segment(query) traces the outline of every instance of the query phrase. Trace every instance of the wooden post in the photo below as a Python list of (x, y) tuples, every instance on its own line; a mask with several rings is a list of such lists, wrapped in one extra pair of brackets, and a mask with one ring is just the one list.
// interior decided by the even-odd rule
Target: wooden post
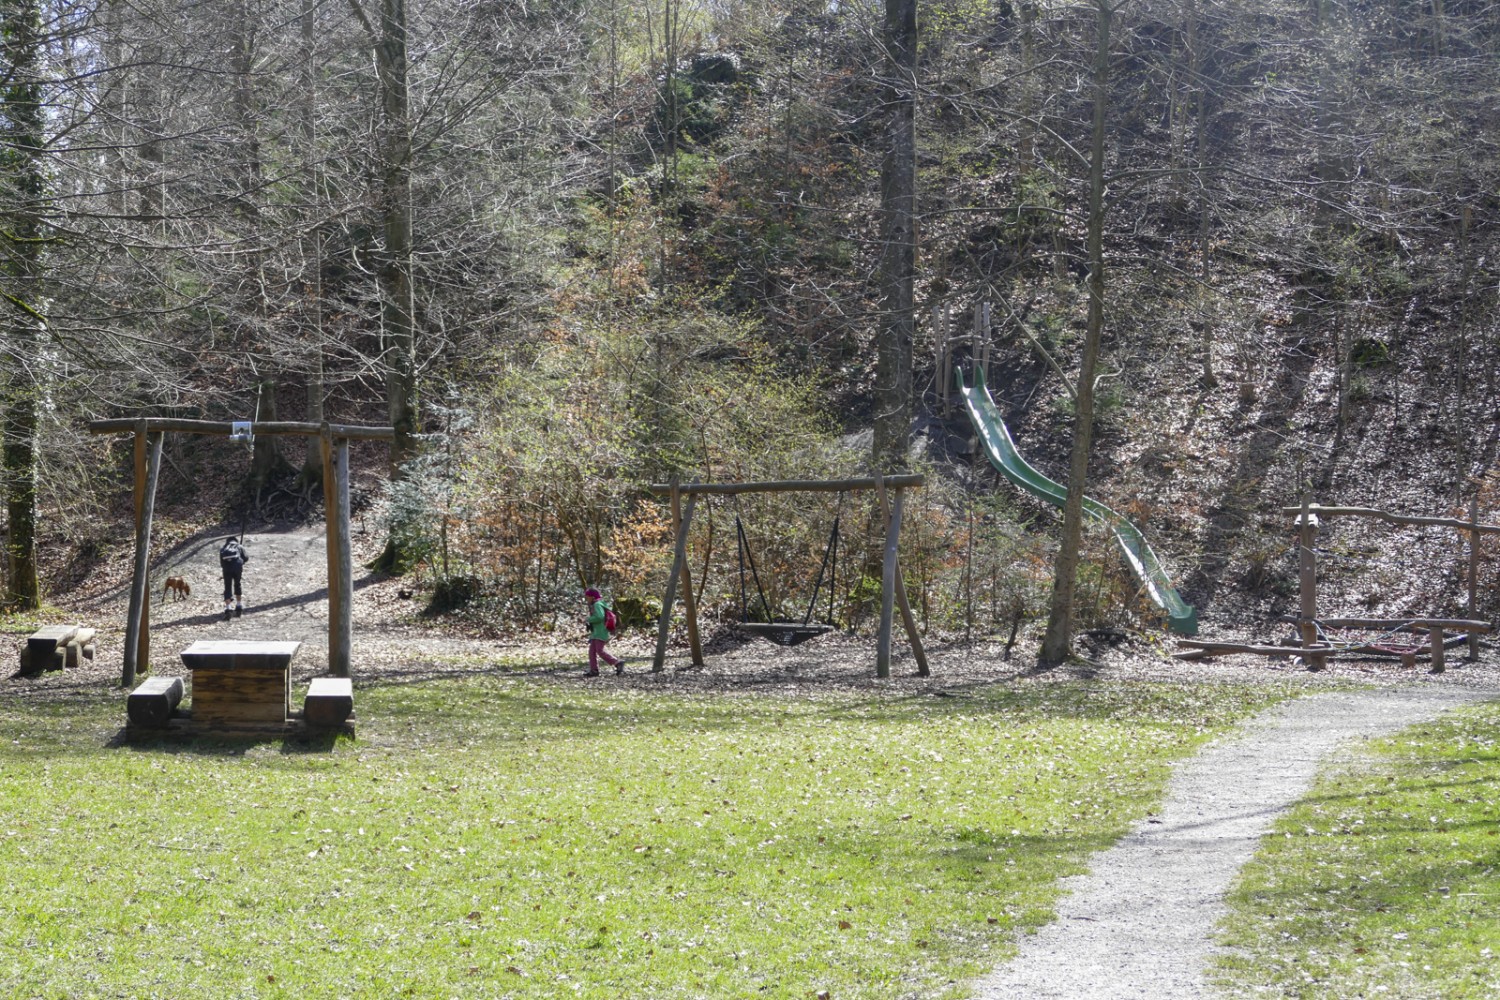
[[(145, 500), (143, 486), (146, 479), (148, 434), (139, 421), (134, 435), (135, 483), (134, 502), (135, 526), (138, 533), (141, 529)], [(136, 664), (150, 667), (150, 623), (151, 587), (147, 586), (142, 603), (141, 620), (143, 624), (136, 641)]]
[[(693, 666), (701, 667), (705, 665), (701, 646), (696, 613), (696, 601), (694, 593), (690, 565), (686, 558), (686, 550), (684, 546), (684, 557), (681, 568), (683, 595), (691, 659)], [(682, 516), (680, 498), (680, 489), (674, 488), (671, 495), (671, 512), (674, 529), (680, 536), (685, 538), (686, 534), (681, 527)], [(675, 478), (673, 482), (674, 487), (681, 485)]]
[(336, 522), (338, 506), (338, 494), (336, 481), (334, 444), (330, 425), (324, 421), (319, 431), (325, 513), (325, 540), (327, 587), (328, 639), (328, 670), (333, 673), (338, 662), (348, 662), (338, 648), (338, 630), (336, 626), (342, 615), (340, 604), (342, 590), (338, 585), (341, 562), (338, 546)]
[[(1311, 501), (1310, 494), (1304, 494), (1298, 523), (1299, 585), (1299, 629), (1302, 645), (1307, 648), (1319, 643), (1316, 622), (1317, 611), (1316, 588), (1316, 556), (1314, 547), (1317, 533), (1317, 520), (1310, 510)], [(1307, 665), (1314, 670), (1322, 669), (1326, 662), (1326, 657), (1310, 653), (1306, 658)]]
[[(158, 431), (150, 437), (148, 458), (144, 478), (137, 478), (136, 487), (140, 513), (136, 528), (134, 565), (123, 660), (122, 686), (131, 687), (135, 682), (137, 673), (149, 670), (149, 661), (140, 660), (141, 648), (149, 649), (149, 640), (143, 641), (143, 634), (150, 630), (145, 618), (147, 598), (151, 525), (154, 507), (154, 496), (160, 465), (163, 435)], [(143, 439), (146, 435), (145, 422), (142, 418), (137, 424), (137, 435)]]
[(941, 384), (940, 393), (942, 416), (947, 417), (950, 411), (950, 398), (952, 390), (952, 361), (949, 338), (949, 319), (946, 307), (934, 307), (934, 324), (937, 331), (938, 350), (940, 359), (939, 372)]
[(991, 304), (987, 301), (982, 304), (982, 312), (980, 321), (981, 347), (980, 366), (988, 383), (989, 367), (992, 343), (991, 330)]
[[(661, 672), (664, 667), (671, 615), (678, 581), (685, 563), (687, 536), (695, 506), (696, 494), (690, 494), (680, 522), (677, 527), (677, 535), (674, 547), (674, 558), (668, 581), (660, 618), (656, 650), (654, 654), (652, 672)], [(672, 492), (676, 495), (680, 482), (675, 474), (672, 481)]]
[[(882, 574), (882, 594), (877, 653), (877, 678), (890, 678), (892, 633), (897, 573), (897, 556), (903, 505), (903, 492), (898, 490), (893, 504), (890, 520), (887, 525)], [(884, 491), (883, 478), (878, 471), (875, 476), (878, 490)]]
[(1434, 674), (1440, 674), (1445, 671), (1443, 629), (1439, 627), (1435, 627), (1430, 630), (1430, 655), (1431, 665), (1430, 672)]
[[(930, 671), (904, 585), (904, 576), (901, 570), (898, 553), (895, 569), (895, 596), (918, 668), (918, 675), (924, 677), (930, 676)], [(891, 524), (890, 504), (887, 499), (887, 491), (882, 480), (878, 488), (879, 502), (883, 520), (889, 533)], [(904, 491), (897, 487), (896, 493), (899, 502), (904, 495)]]
[[(1478, 581), (1480, 566), (1480, 543), (1481, 535), (1479, 531), (1478, 500), (1477, 495), (1471, 499), (1469, 543), (1469, 555), (1467, 605), (1467, 615), (1474, 620), (1479, 618), (1477, 607)], [(1471, 663), (1479, 659), (1479, 634), (1474, 631), (1468, 631), (1467, 658)]]
[[(336, 440), (334, 466), (336, 489), (336, 515), (332, 529), (336, 539), (337, 579), (329, 579), (330, 598), (337, 591), (338, 615), (330, 618), (330, 671), (335, 677), (351, 677), (352, 613), (352, 544), (350, 526), (350, 471), (349, 442), (347, 438), (340, 438)], [(332, 655), (335, 645), (338, 651), (337, 659)]]

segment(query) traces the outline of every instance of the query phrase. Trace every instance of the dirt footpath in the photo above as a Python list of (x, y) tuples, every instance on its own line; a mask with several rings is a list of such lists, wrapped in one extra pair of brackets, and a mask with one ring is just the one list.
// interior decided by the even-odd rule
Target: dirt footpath
[(1422, 722), (1458, 705), (1498, 696), (1500, 692), (1426, 684), (1409, 687), (1310, 695), (1272, 708), (1177, 767), (1163, 808), (1112, 848), (1095, 857), (1089, 874), (1066, 880), (1056, 920), (1021, 941), (1021, 955), (977, 984), (977, 1000), (1128, 1000), (1134, 998), (1189, 1000), (1219, 995), (1204, 981), (1215, 923), (1226, 913), (1224, 895), (1277, 816), (1304, 795), (1330, 754), (1358, 752), (1358, 743)]

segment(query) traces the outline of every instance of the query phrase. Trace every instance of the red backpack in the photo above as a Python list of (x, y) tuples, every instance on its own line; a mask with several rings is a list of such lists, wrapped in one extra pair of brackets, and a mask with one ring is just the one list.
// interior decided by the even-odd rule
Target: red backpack
[(606, 629), (609, 633), (613, 633), (617, 630), (618, 624), (618, 619), (614, 611), (606, 605), (604, 621)]

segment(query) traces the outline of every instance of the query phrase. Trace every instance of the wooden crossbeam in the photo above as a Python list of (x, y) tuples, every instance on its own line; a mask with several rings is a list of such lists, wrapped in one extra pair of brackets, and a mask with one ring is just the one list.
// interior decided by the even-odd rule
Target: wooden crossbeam
[[(840, 492), (877, 489), (880, 481), (872, 476), (839, 480), (795, 480), (730, 483), (684, 483), (677, 486), (677, 492), (688, 495), (701, 494), (730, 495), (760, 492)], [(918, 488), (924, 485), (924, 477), (919, 474), (901, 474), (882, 477), (886, 488)], [(653, 495), (668, 496), (673, 492), (673, 484), (652, 484), (647, 488)]]
[[(1332, 507), (1313, 504), (1308, 507), (1309, 512), (1320, 517), (1345, 516), (1363, 516), (1394, 524), (1447, 527), (1467, 531), (1476, 531), (1482, 533), (1500, 533), (1500, 525), (1479, 523), (1453, 518), (1407, 515), (1397, 514), (1373, 508), (1355, 507)], [(1291, 507), (1281, 507), (1282, 513), (1296, 515), (1301, 514), (1301, 506)]]
[[(175, 418), (149, 417), (144, 419), (147, 434), (166, 431), (228, 436), (234, 433), (234, 422)], [(256, 421), (249, 424), (249, 430), (254, 435), (287, 435), (318, 436), (322, 433), (324, 425), (320, 423), (283, 421)], [(327, 426), (333, 438), (394, 441), (395, 432), (393, 427), (339, 424), (331, 424)], [(105, 434), (135, 431), (140, 427), (138, 418), (116, 418), (90, 421), (86, 426), (91, 434)]]

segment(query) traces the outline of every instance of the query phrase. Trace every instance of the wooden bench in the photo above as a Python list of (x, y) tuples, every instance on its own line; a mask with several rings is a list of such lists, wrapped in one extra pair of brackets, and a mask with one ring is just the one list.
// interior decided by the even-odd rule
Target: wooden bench
[(180, 653), (181, 659), (191, 672), (192, 714), (194, 722), (230, 726), (287, 724), (290, 699), (289, 666), (301, 643), (294, 641), (199, 640)]
[(303, 720), (307, 726), (315, 728), (336, 728), (347, 722), (353, 711), (352, 682), (350, 678), (336, 677), (319, 677), (311, 680), (303, 707)]
[(127, 698), (127, 716), (130, 723), (140, 726), (158, 728), (166, 726), (183, 698), (185, 689), (182, 679), (178, 677), (150, 677), (139, 685)]
[(79, 667), (85, 659), (92, 660), (95, 654), (96, 630), (77, 625), (62, 625), (41, 628), (28, 637), (19, 655), (19, 673), (23, 676), (34, 676), (43, 672)]

